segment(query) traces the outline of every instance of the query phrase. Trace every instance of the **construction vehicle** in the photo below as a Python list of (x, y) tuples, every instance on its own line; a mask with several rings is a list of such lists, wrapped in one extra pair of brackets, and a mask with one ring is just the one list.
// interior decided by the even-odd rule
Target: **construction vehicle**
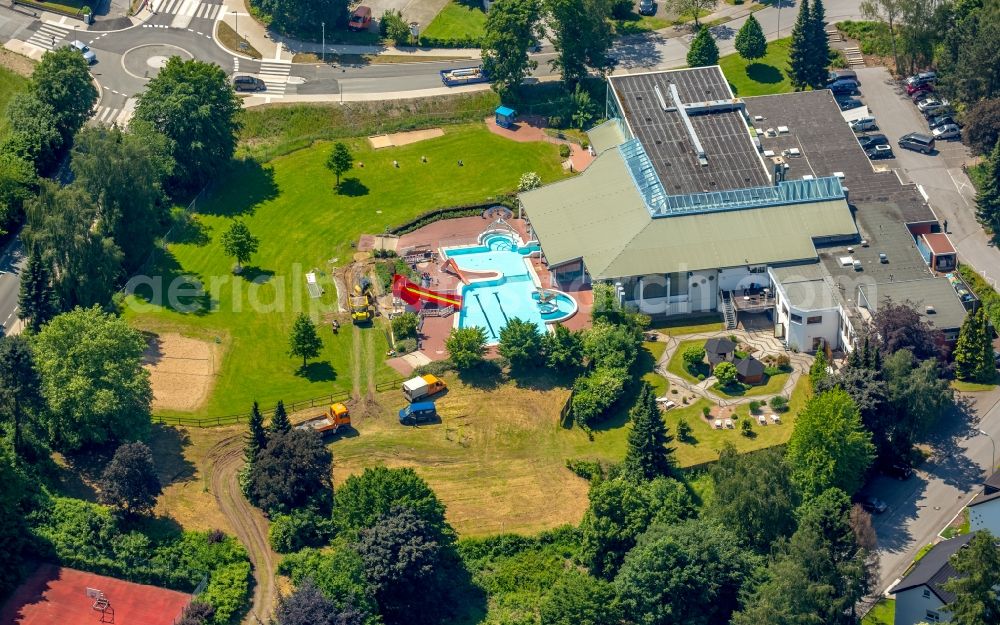
[(349, 298), (352, 320), (356, 324), (363, 324), (372, 322), (375, 316), (375, 301), (376, 301), (371, 282), (367, 277), (361, 277), (353, 286), (352, 293)]
[(336, 434), (339, 430), (351, 428), (351, 418), (348, 408), (342, 403), (336, 403), (329, 406), (327, 413), (314, 417), (295, 425), (295, 429), (317, 432), (321, 434)]
[(447, 387), (444, 381), (430, 374), (416, 377), (404, 382), (402, 387), (404, 395), (408, 401), (412, 402), (426, 398), (445, 390)]

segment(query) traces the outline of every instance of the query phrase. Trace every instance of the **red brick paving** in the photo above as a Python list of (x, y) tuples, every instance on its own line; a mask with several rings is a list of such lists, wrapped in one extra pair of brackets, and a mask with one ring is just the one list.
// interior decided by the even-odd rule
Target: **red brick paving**
[(556, 144), (565, 144), (570, 146), (571, 154), (569, 159), (572, 164), (573, 171), (580, 172), (587, 168), (594, 158), (590, 151), (572, 142), (547, 135), (543, 130), (547, 125), (545, 119), (539, 116), (526, 115), (517, 117), (514, 125), (510, 128), (504, 128), (496, 125), (494, 117), (487, 118), (485, 122), (489, 130), (495, 134), (519, 142), (536, 142), (541, 141)]
[(97, 624), (101, 623), (101, 612), (93, 609), (94, 600), (85, 596), (87, 587), (102, 591), (114, 609), (114, 625), (171, 625), (191, 599), (190, 595), (153, 586), (137, 584), (113, 578), (47, 564), (43, 564), (16, 589), (0, 610), (0, 625), (78, 625)]

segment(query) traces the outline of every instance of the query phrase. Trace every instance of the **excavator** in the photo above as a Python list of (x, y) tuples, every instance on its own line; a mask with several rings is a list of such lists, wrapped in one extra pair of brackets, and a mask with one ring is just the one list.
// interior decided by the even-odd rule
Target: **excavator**
[(366, 277), (361, 277), (353, 286), (351, 294), (349, 298), (351, 313), (353, 323), (357, 325), (371, 323), (375, 316), (375, 303), (376, 299), (372, 287), (371, 281)]

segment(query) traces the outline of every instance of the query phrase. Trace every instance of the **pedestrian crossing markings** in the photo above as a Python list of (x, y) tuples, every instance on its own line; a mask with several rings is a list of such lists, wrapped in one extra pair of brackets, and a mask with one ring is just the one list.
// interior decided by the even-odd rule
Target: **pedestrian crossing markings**
[(71, 29), (46, 22), (43, 22), (38, 30), (28, 38), (27, 43), (46, 50), (54, 50), (57, 45), (64, 39)]
[(180, 15), (214, 20), (218, 15), (222, 7), (222, 4), (202, 4), (200, 0), (154, 0), (153, 5), (157, 13)]

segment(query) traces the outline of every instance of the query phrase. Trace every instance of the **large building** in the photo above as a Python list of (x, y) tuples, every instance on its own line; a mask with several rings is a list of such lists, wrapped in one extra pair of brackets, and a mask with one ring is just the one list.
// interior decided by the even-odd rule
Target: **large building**
[(588, 133), (597, 158), (580, 176), (519, 195), (533, 235), (538, 239), (556, 287), (604, 280), (617, 286), (621, 301), (655, 317), (720, 311), (729, 326), (771, 324), (791, 349), (812, 350), (822, 344), (849, 349), (866, 321), (886, 300), (913, 302), (927, 321), (954, 337), (967, 311), (954, 283), (955, 254), (929, 206), (914, 186), (902, 184), (893, 172), (873, 169), (828, 90), (741, 99), (735, 96), (718, 66), (611, 77), (607, 95), (607, 121)]

